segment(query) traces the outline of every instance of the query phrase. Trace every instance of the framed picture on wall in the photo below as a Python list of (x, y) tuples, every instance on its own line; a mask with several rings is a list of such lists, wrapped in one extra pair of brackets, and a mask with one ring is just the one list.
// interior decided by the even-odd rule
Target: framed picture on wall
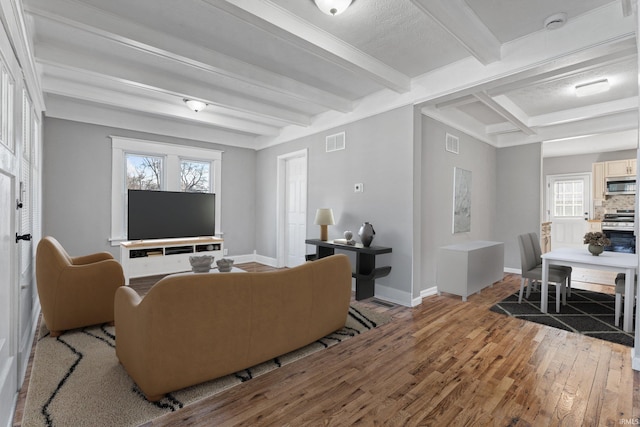
[(471, 171), (456, 167), (454, 167), (454, 178), (453, 213), (453, 233), (459, 233), (470, 232), (471, 224), (471, 193), (472, 175)]

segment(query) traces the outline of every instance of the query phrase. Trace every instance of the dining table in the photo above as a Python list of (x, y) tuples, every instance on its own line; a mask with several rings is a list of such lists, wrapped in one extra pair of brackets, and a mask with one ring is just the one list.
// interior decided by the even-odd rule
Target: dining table
[(541, 255), (542, 261), (541, 308), (541, 312), (547, 313), (548, 307), (548, 274), (550, 265), (562, 265), (588, 269), (595, 269), (625, 273), (625, 280), (623, 330), (626, 332), (633, 332), (634, 285), (636, 286), (635, 276), (638, 268), (638, 255), (636, 254), (607, 251), (602, 252), (599, 256), (595, 256), (588, 252), (586, 248), (558, 248)]

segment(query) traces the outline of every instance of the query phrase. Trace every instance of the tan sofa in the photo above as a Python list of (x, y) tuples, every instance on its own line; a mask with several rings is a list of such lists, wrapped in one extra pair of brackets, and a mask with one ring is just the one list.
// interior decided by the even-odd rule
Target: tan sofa
[(56, 337), (66, 330), (97, 324), (114, 322), (114, 298), (116, 290), (124, 284), (124, 277), (121, 265), (109, 252), (102, 252), (81, 256), (71, 257), (55, 238), (48, 236), (41, 239), (37, 246), (36, 257), (36, 271), (37, 287), (44, 321), (52, 336)]
[(115, 301), (116, 353), (122, 365), (150, 401), (159, 400), (164, 394), (242, 370), (304, 346), (343, 327), (347, 317), (351, 294), (351, 269), (348, 257), (342, 254), (328, 257), (293, 268), (261, 273), (184, 273), (167, 276), (154, 285), (143, 299), (129, 287), (122, 287), (117, 291)]

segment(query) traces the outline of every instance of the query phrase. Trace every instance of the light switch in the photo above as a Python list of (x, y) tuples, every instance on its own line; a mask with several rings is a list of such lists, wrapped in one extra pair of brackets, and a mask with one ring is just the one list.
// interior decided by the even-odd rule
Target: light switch
[(357, 183), (355, 184), (354, 185), (354, 192), (359, 193), (357, 192), (362, 192), (364, 191), (363, 187), (363, 183)]

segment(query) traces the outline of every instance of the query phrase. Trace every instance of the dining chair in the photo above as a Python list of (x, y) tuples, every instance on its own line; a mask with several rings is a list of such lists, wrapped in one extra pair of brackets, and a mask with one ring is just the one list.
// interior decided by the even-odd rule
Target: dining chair
[[(622, 299), (625, 294), (625, 283), (626, 277), (625, 273), (618, 273), (615, 279), (615, 317), (614, 322), (615, 326), (619, 326), (619, 320), (622, 314)], [(636, 286), (634, 283), (633, 290), (635, 299), (635, 290)], [(637, 275), (634, 282), (637, 283)]]
[[(528, 287), (532, 286), (533, 282), (542, 280), (542, 265), (538, 263), (540, 257), (536, 258), (534, 244), (529, 233), (518, 236), (518, 240), (520, 249), (521, 261), (521, 283), (518, 301), (521, 304), (524, 291), (525, 282), (528, 282)], [(560, 304), (561, 300), (566, 306), (566, 283), (568, 274), (566, 270), (550, 268), (548, 274), (548, 282), (556, 285), (556, 312), (560, 312)], [(528, 291), (527, 295), (531, 294)]]
[[(570, 266), (554, 265), (549, 266), (550, 270), (559, 270), (567, 273), (566, 286), (566, 292), (568, 297), (572, 296), (571, 295), (571, 281), (572, 267)], [(540, 242), (536, 233), (532, 232), (528, 233), (532, 243), (534, 250), (535, 256), (538, 261), (538, 265), (542, 267), (542, 261), (541, 257), (542, 253)], [(530, 293), (530, 289), (528, 286), (527, 291), (527, 296), (528, 298)]]

